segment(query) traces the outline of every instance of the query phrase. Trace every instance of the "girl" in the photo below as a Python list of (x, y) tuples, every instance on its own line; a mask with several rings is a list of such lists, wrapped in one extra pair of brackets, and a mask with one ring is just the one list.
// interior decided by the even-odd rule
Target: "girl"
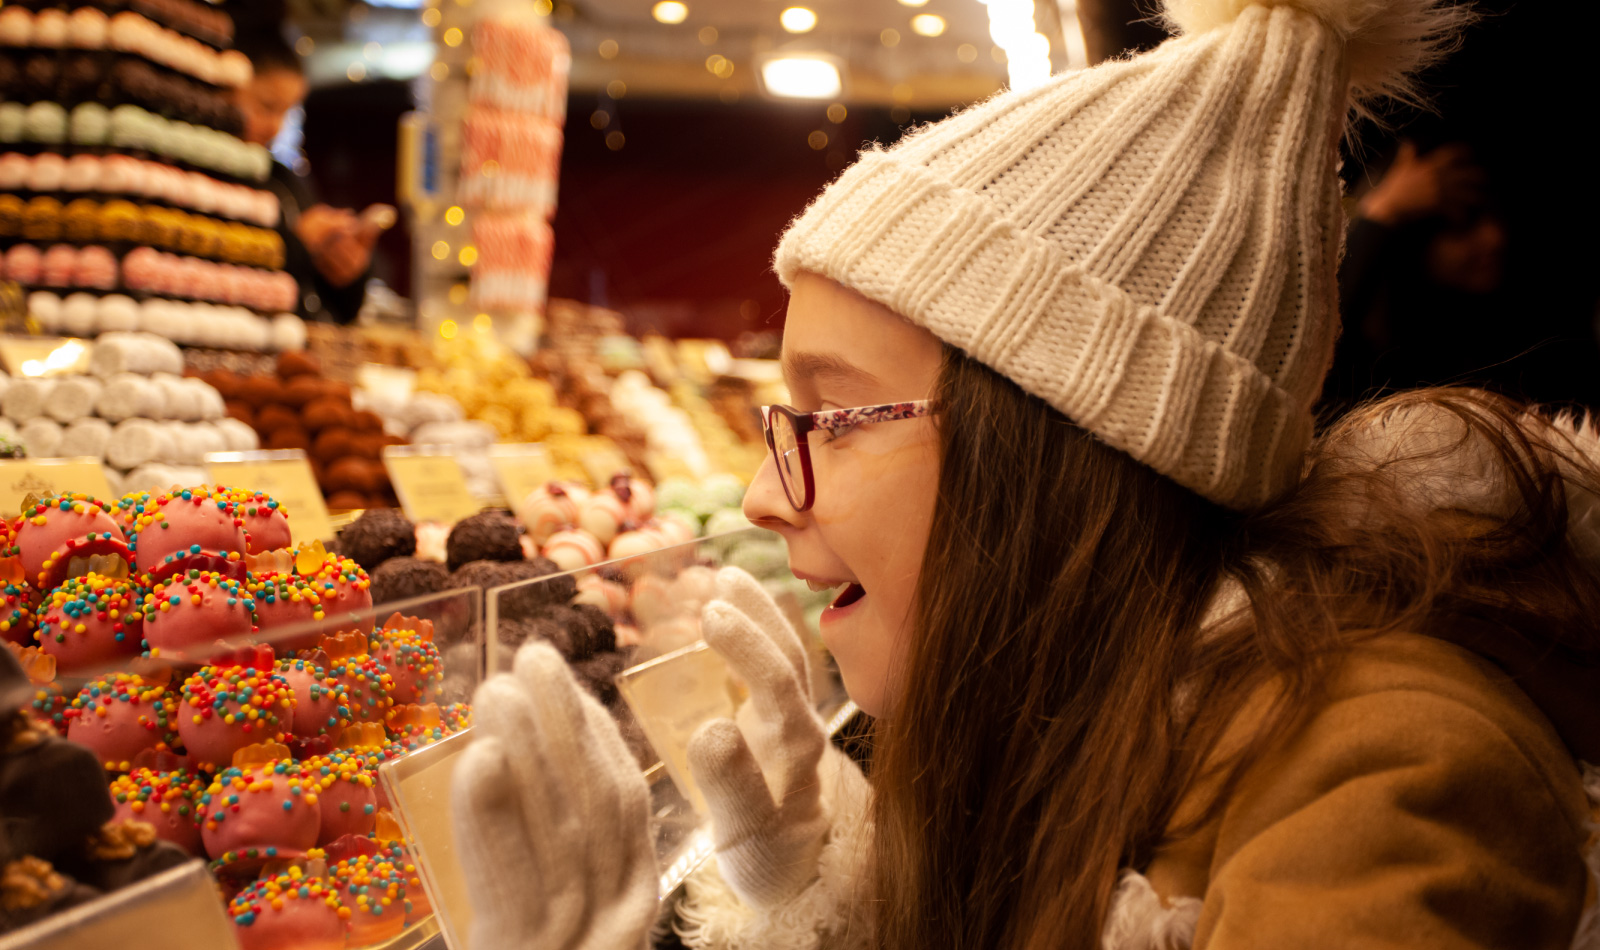
[[(860, 159), (784, 235), (775, 265), (791, 292), (782, 359), (796, 406), (765, 410), (771, 456), (745, 498), (749, 517), (784, 536), (796, 575), (839, 591), (822, 628), (851, 696), (878, 720), (870, 784), (828, 747), (809, 708), (800, 645), (752, 581), (724, 571), (704, 632), (752, 687), (739, 722), (704, 726), (689, 753), (713, 814), (717, 860), (691, 882), (681, 934), (694, 947), (1564, 947), (1597, 938), (1585, 901), (1590, 813), (1579, 758), (1599, 756), (1600, 438), (1477, 391), (1423, 391), (1362, 409), (1313, 442), (1311, 411), (1336, 338), (1334, 278), (1342, 229), (1334, 146), (1350, 106), (1409, 91), (1406, 77), (1451, 37), (1460, 17), (1428, 0), (1171, 0), (1168, 11), (1184, 35), (1151, 52), (998, 98)], [(636, 946), (653, 912), (643, 790), (602, 712), (577, 694), (552, 651), (534, 646), (479, 692), (480, 737), (463, 762), (456, 813), (482, 946)]]

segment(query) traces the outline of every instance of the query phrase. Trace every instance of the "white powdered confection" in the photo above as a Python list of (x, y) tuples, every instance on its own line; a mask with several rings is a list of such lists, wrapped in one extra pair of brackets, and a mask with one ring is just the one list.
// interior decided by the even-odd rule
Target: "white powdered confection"
[(146, 491), (158, 492), (184, 484), (174, 467), (161, 463), (148, 463), (138, 467), (121, 479), (120, 490), (123, 494)]
[(99, 297), (86, 293), (75, 293), (66, 297), (61, 308), (58, 330), (65, 335), (79, 337), (94, 337), (98, 328), (98, 319)]
[(183, 377), (183, 384), (192, 394), (199, 407), (199, 419), (208, 421), (220, 419), (226, 412), (225, 401), (219, 392), (208, 383), (196, 377)]
[(111, 424), (100, 418), (83, 418), (68, 424), (63, 433), (59, 450), (63, 457), (91, 457), (103, 460), (112, 432)]
[(131, 297), (119, 294), (112, 294), (100, 299), (98, 309), (96, 323), (99, 332), (132, 332), (140, 329), (140, 307)]
[(44, 415), (50, 394), (54, 387), (54, 380), (47, 378), (15, 377), (0, 397), (0, 413), (14, 422), (21, 424)]
[(269, 348), (279, 351), (304, 349), (307, 339), (307, 333), (304, 321), (293, 313), (280, 313), (272, 319), (269, 332)]
[(159, 459), (179, 465), (192, 466), (201, 464), (203, 460), (201, 443), (187, 423), (175, 421), (158, 423), (166, 435), (171, 445), (171, 454)]
[(171, 455), (173, 447), (169, 436), (162, 429), (160, 424), (144, 418), (131, 418), (116, 424), (106, 447), (105, 460), (114, 467), (125, 470), (132, 469), (153, 461), (167, 461)]
[(497, 439), (497, 432), (491, 425), (476, 421), (461, 421), (457, 422), (432, 422), (421, 425), (412, 432), (412, 443), (420, 445), (450, 445), (458, 448), (487, 450)]
[(136, 374), (127, 373), (107, 379), (96, 404), (96, 411), (98, 415), (114, 423), (133, 418), (157, 418), (164, 410), (164, 402), (160, 389), (147, 378)]
[(96, 341), (90, 357), (90, 372), (95, 376), (106, 377), (128, 372), (146, 375), (161, 372), (181, 375), (184, 365), (182, 352), (171, 340), (146, 332), (130, 333), (114, 332), (102, 334)]
[(182, 377), (166, 373), (158, 373), (151, 376), (151, 380), (161, 391), (164, 404), (164, 414), (162, 418), (184, 421), (195, 421), (199, 419), (202, 411), (203, 398), (188, 385)]
[(69, 423), (93, 415), (97, 401), (103, 388), (102, 383), (97, 378), (86, 376), (59, 377), (51, 392), (44, 413), (62, 423)]
[(421, 392), (414, 395), (402, 410), (401, 418), (412, 430), (427, 423), (462, 421), (465, 417), (465, 412), (458, 402), (449, 396), (426, 392)]
[(31, 458), (50, 458), (59, 456), (63, 434), (61, 426), (49, 418), (39, 417), (23, 423), (19, 428), (19, 436)]
[(226, 417), (217, 420), (213, 425), (224, 439), (227, 451), (254, 451), (260, 448), (259, 436), (251, 426), (237, 419)]
[(47, 291), (35, 291), (28, 296), (28, 309), (30, 314), (38, 323), (41, 329), (48, 333), (59, 332), (62, 305), (60, 297), (55, 293)]
[(224, 435), (214, 424), (207, 422), (192, 422), (184, 425), (188, 444), (192, 447), (195, 456), (189, 464), (204, 465), (206, 454), (229, 451), (228, 443)]

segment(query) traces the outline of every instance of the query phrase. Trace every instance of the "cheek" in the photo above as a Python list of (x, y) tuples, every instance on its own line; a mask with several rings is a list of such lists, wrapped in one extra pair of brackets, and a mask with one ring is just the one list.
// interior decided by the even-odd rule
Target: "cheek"
[(867, 595), (862, 612), (843, 623), (827, 638), (852, 698), (867, 711), (880, 715), (885, 699), (894, 695), (893, 676), (911, 624), (911, 614), (937, 492), (937, 458), (932, 435), (878, 454), (861, 451), (828, 453), (826, 463), (818, 458), (818, 503), (813, 509), (814, 522), (829, 548), (865, 588)]

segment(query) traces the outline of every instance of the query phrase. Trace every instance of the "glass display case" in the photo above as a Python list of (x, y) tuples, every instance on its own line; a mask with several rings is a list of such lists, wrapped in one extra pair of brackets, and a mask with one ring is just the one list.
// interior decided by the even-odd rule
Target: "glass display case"
[[(334, 910), (348, 946), (414, 950), (439, 935), (425, 853), (402, 833), (405, 823), (379, 772), (470, 730), (470, 700), (485, 671), (483, 592), (473, 587), (349, 611), (340, 593), (366, 582), (318, 547), (299, 552), (301, 571), (244, 571), (241, 566), (176, 573), (160, 584), (134, 588), (124, 576), (72, 578), (39, 606), (37, 638), (82, 635), (98, 621), (143, 637), (141, 655), (80, 662), (30, 646), (9, 651), (32, 699), (18, 708), (4, 766), (7, 821), (23, 818), (64, 838), (91, 832), (89, 851), (108, 855), (87, 879), (49, 831), (10, 844), (9, 860), (50, 851), (58, 876), (38, 870), (44, 900), (30, 915), (8, 917), (0, 948), (88, 946), (86, 934), (129, 934), (118, 945), (222, 949), (247, 927), (269, 928), (287, 887)], [(356, 878), (383, 883), (386, 901), (323, 900)], [(256, 931), (246, 947), (298, 946)], [(28, 785), (47, 789), (53, 800), (26, 804)], [(128, 818), (155, 831), (108, 831), (135, 827)]]

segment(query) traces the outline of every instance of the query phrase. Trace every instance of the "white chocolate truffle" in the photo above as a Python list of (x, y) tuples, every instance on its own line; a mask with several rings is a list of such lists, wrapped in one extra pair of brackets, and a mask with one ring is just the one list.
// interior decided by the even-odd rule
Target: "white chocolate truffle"
[(49, 333), (57, 332), (59, 328), (62, 303), (59, 296), (49, 291), (35, 291), (28, 296), (28, 309), (30, 314), (38, 323), (41, 329)]
[(43, 417), (30, 420), (19, 427), (19, 436), (31, 458), (49, 458), (60, 457), (60, 451), (63, 435), (62, 427), (52, 420)]
[[(60, 448), (63, 457), (91, 457), (103, 460), (112, 432), (112, 425), (101, 418), (82, 418), (65, 427)], [(114, 488), (117, 482), (112, 482)]]
[(100, 299), (98, 308), (97, 323), (100, 332), (132, 332), (139, 328), (140, 307), (131, 297), (120, 294), (111, 294)]
[(15, 377), (0, 398), (0, 412), (19, 425), (43, 416), (51, 393), (55, 385), (54, 380), (47, 378)]
[(213, 425), (224, 438), (227, 451), (254, 451), (260, 448), (259, 436), (253, 428), (240, 420), (229, 417), (224, 417), (216, 421)]
[(59, 378), (50, 394), (49, 401), (46, 407), (46, 415), (62, 423), (70, 423), (92, 415), (103, 386), (97, 378), (85, 376), (69, 376)]
[(0, 156), (0, 190), (9, 191), (19, 191), (24, 189), (31, 171), (31, 161), (29, 157), (16, 152), (8, 152)]
[(307, 340), (307, 332), (304, 321), (293, 313), (280, 313), (272, 319), (270, 331), (270, 348), (277, 351), (299, 350), (305, 347)]

